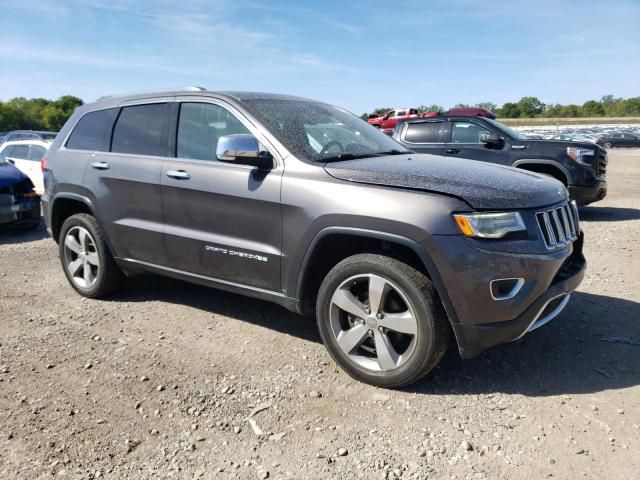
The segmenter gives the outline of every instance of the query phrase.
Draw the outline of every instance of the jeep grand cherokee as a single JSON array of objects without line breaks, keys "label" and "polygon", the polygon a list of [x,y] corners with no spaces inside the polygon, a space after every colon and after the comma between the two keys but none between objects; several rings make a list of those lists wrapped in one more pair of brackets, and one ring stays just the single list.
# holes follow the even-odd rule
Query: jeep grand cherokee
[{"label": "jeep grand cherokee", "polygon": [[460,354],[467,359],[494,345],[515,340],[552,319],[563,309],[586,270],[577,211],[560,182],[538,174],[486,163],[410,152],[382,132],[339,107],[301,98],[261,93],[217,92],[189,89],[107,97],[77,109],[61,131],[46,158],[44,209],[49,234],[58,242],[62,267],[72,287],[87,298],[105,297],[122,285],[123,276],[145,270],[271,301],[302,314],[315,313],[320,334],[330,354],[347,373],[364,382],[386,387],[406,386],[427,374],[441,360],[453,331]]}]

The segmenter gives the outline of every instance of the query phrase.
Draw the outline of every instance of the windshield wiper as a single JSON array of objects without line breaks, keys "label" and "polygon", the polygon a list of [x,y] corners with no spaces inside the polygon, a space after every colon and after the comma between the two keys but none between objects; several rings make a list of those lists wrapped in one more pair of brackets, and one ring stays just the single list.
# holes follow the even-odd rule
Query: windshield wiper
[{"label": "windshield wiper", "polygon": [[401,155],[410,153],[410,152],[406,150],[404,151],[396,149],[390,149],[392,150],[385,151],[375,152],[377,153],[371,155],[379,156],[388,155]]}]

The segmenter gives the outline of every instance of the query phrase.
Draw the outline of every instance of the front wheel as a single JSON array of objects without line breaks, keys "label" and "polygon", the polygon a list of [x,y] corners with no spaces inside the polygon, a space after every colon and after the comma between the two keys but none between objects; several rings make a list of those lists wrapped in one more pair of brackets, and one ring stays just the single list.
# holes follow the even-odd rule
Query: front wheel
[{"label": "front wheel", "polygon": [[356,379],[377,386],[391,388],[406,386],[420,379],[432,370],[443,356],[448,345],[449,331],[445,314],[430,280],[421,272],[406,264],[385,256],[370,254],[359,254],[341,261],[326,276],[319,290],[316,312],[319,330],[324,343],[334,360],[350,375]]},{"label": "front wheel", "polygon": [[612,148],[612,143],[610,142],[605,142],[603,146],[604,146],[604,148],[608,149]]},{"label": "front wheel", "polygon": [[104,239],[101,230],[93,216],[83,213],[73,215],[66,219],[62,226],[59,241],[60,258],[64,272],[70,284],[77,292],[86,297],[93,298],[102,298],[114,292],[124,279],[124,275],[113,258]]}]

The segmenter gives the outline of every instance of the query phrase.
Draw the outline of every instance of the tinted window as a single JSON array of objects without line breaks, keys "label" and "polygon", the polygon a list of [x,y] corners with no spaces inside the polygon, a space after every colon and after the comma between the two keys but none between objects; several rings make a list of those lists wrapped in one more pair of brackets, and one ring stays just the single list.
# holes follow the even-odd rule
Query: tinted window
[{"label": "tinted window", "polygon": [[412,143],[437,143],[439,140],[439,133],[441,122],[427,122],[423,123],[413,123],[408,125],[405,137],[405,141]]},{"label": "tinted window", "polygon": [[8,146],[2,150],[2,155],[6,157],[11,157],[14,149],[15,148],[13,145],[9,145],[11,146]]},{"label": "tinted window", "polygon": [[184,158],[206,160],[216,160],[216,150],[219,137],[234,134],[246,134],[250,133],[238,119],[226,109],[216,105],[205,103],[182,103],[180,109],[177,143],[177,157]]},{"label": "tinted window", "polygon": [[398,111],[396,115],[397,116],[405,116],[406,114],[406,112],[404,111]]},{"label": "tinted window", "polygon": [[16,145],[11,155],[11,157],[18,159],[28,159],[29,157],[29,149],[28,145]]},{"label": "tinted window", "polygon": [[451,143],[481,143],[480,138],[481,134],[490,133],[488,130],[474,123],[468,122],[454,122],[453,125],[452,132]]},{"label": "tinted window", "polygon": [[39,161],[41,160],[44,155],[46,151],[47,150],[43,147],[39,145],[31,145],[30,156],[30,160]]},{"label": "tinted window", "polygon": [[114,127],[111,152],[145,155],[164,156],[166,152],[167,135],[166,128],[169,117],[169,106],[165,103],[132,106],[123,108]]},{"label": "tinted window", "polygon": [[96,111],[85,114],[76,125],[67,142],[66,147],[72,149],[99,151],[108,151],[109,147],[109,136],[111,128],[117,109],[113,108],[109,109]]}]

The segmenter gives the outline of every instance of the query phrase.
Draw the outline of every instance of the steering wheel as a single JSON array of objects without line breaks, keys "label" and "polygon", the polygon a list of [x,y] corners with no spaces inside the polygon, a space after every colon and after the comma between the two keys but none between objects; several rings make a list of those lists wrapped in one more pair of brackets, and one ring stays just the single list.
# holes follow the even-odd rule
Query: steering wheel
[{"label": "steering wheel", "polygon": [[321,156],[327,153],[330,148],[334,146],[337,146],[339,150],[339,154],[344,152],[343,146],[338,142],[334,140],[333,140],[328,142],[328,143],[324,145],[318,155]]}]

